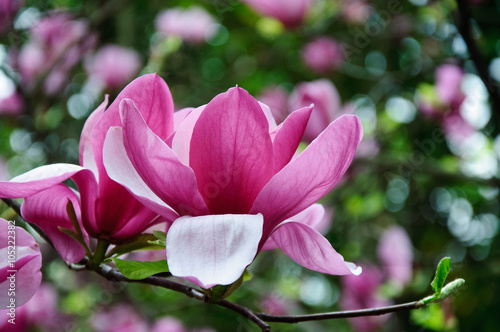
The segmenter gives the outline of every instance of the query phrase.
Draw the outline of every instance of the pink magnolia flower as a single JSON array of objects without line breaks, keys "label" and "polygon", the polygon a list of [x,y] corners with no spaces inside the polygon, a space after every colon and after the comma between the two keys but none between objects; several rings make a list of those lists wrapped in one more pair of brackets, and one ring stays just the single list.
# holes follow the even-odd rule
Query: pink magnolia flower
[{"label": "pink magnolia flower", "polygon": [[[21,306],[30,300],[40,285],[42,276],[40,271],[42,260],[38,245],[32,235],[20,227],[15,226],[11,223],[4,219],[0,218],[0,252],[2,259],[0,266],[0,305],[2,309],[7,309],[7,316],[11,317],[9,314],[13,312],[15,318],[15,308]],[[15,247],[15,250],[10,250]]]},{"label": "pink magnolia flower", "polygon": [[6,28],[12,21],[14,17],[20,8],[23,6],[24,2],[23,0],[0,0],[0,32]]},{"label": "pink magnolia flower", "polygon": [[340,95],[332,82],[326,79],[322,79],[311,82],[303,82],[298,84],[292,93],[289,100],[289,109],[296,109],[314,104],[314,108],[309,119],[304,135],[304,140],[310,142],[314,140],[320,133],[328,127],[330,123],[340,116],[342,112]]},{"label": "pink magnolia flower", "polygon": [[377,253],[386,275],[388,279],[396,282],[403,286],[407,285],[411,281],[412,275],[413,252],[411,242],[405,230],[398,226],[392,226],[385,231],[380,238]]},{"label": "pink magnolia flower", "polygon": [[4,115],[15,116],[19,115],[23,112],[25,105],[24,101],[20,94],[18,92],[14,92],[13,94],[5,98],[0,100],[0,115]]},{"label": "pink magnolia flower", "polygon": [[35,83],[37,79],[43,75],[47,74],[44,84],[44,89],[47,94],[52,95],[59,93],[66,81],[69,72],[80,60],[85,52],[93,46],[94,39],[89,33],[88,23],[84,19],[74,20],[68,15],[63,13],[58,13],[41,19],[30,31],[30,41],[24,45],[21,49],[17,59],[17,66],[20,72],[22,78],[23,84],[31,86]]},{"label": "pink magnolia flower", "polygon": [[305,45],[302,51],[302,59],[306,66],[315,72],[321,74],[331,71],[341,66],[345,60],[344,53],[339,43],[332,38],[323,36],[312,41]]},{"label": "pink magnolia flower", "polygon": [[187,42],[198,43],[208,40],[215,36],[217,31],[216,26],[216,22],[211,15],[202,8],[197,6],[193,6],[186,9],[178,8],[174,8],[160,12],[155,21],[156,30],[165,37],[176,36]]},{"label": "pink magnolia flower", "polygon": [[[165,140],[173,131],[173,105],[169,89],[163,80],[154,74],[150,74],[137,79],[127,86],[106,110],[107,99],[93,112],[84,125],[80,140],[80,165],[58,164],[43,166],[16,177],[8,182],[0,182],[0,197],[11,197],[26,198],[22,206],[22,214],[25,219],[41,227],[51,239],[55,247],[64,259],[71,262],[77,262],[84,257],[84,250],[75,240],[58,230],[58,226],[74,230],[66,211],[66,205],[69,199],[73,204],[78,220],[90,236],[117,243],[135,236],[156,223],[169,221],[178,216],[173,211],[163,210],[164,219],[158,217],[156,213],[147,208],[134,198],[126,189],[110,179],[105,171],[102,159],[102,151],[106,132],[112,126],[121,124],[118,106],[123,99],[132,98],[142,110],[142,114],[151,128],[155,129],[157,134]],[[73,179],[79,189],[79,195],[60,183],[69,178]]]},{"label": "pink magnolia flower", "polygon": [[184,326],[182,322],[175,318],[171,317],[166,317],[161,319],[160,319],[155,322],[151,330],[151,332],[188,332],[188,331]]},{"label": "pink magnolia flower", "polygon": [[367,0],[344,0],[341,4],[341,15],[344,20],[349,23],[358,24],[365,22],[369,18],[371,14],[372,8],[368,4]]},{"label": "pink magnolia flower", "polygon": [[97,332],[145,332],[150,331],[147,324],[130,305],[125,304],[121,304],[105,311],[100,311],[93,315],[91,319],[91,327]]},{"label": "pink magnolia flower", "polygon": [[287,27],[293,27],[301,25],[306,15],[312,4],[312,0],[276,0],[272,1],[260,0],[244,0],[242,1],[258,13],[262,15],[272,17],[278,20]]},{"label": "pink magnolia flower", "polygon": [[122,87],[134,77],[140,69],[141,61],[138,53],[134,50],[115,45],[105,45],[97,51],[95,55],[86,62],[86,69],[90,78],[102,84],[105,88],[114,89]]},{"label": "pink magnolia flower", "polygon": [[361,272],[354,264],[345,262],[324,237],[309,225],[323,216],[322,206],[312,204],[332,189],[346,171],[354,156],[356,148],[362,136],[360,120],[354,116],[343,116],[332,123],[297,157],[292,160],[313,107],[303,108],[291,114],[280,126],[276,126],[268,108],[262,106],[243,89],[235,87],[217,96],[209,103],[196,109],[183,110],[178,116],[184,116],[172,137],[166,140],[150,129],[141,114],[141,105],[132,99],[124,99],[120,105],[122,127],[110,128],[104,146],[104,164],[110,177],[127,188],[146,205],[161,215],[172,208],[179,216],[168,229],[166,243],[168,266],[173,275],[185,278],[206,289],[218,284],[227,285],[236,281],[269,239],[295,261],[305,267],[319,272],[340,275]]},{"label": "pink magnolia flower", "polygon": [[[343,310],[353,310],[373,308],[391,305],[390,300],[384,298],[377,294],[378,288],[382,285],[383,281],[382,273],[373,265],[363,266],[363,274],[359,276],[353,276],[347,275],[342,278],[342,293],[339,304]],[[353,318],[349,319],[356,331],[365,332],[374,331],[382,327],[389,317],[389,315],[383,315],[379,316],[370,316]]]}]

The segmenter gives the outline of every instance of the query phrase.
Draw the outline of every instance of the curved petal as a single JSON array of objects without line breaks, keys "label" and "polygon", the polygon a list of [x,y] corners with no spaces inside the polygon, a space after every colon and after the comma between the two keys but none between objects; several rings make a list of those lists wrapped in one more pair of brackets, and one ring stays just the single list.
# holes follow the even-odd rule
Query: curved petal
[{"label": "curved petal", "polygon": [[92,148],[96,161],[100,176],[106,176],[102,160],[102,150],[106,134],[108,130],[111,126],[121,126],[119,107],[122,100],[127,98],[132,99],[139,109],[143,117],[153,131],[164,140],[173,132],[173,113],[174,109],[172,97],[168,87],[164,80],[155,74],[147,74],[136,79],[126,86],[114,101],[104,113],[92,132]]},{"label": "curved petal", "polygon": [[150,130],[139,112],[131,100],[126,99],[121,102],[123,123],[123,141],[129,158],[137,172],[143,180],[160,199],[181,215],[193,215],[208,214],[208,210],[198,190],[194,173],[192,169],[182,164],[170,147]]},{"label": "curved petal", "polygon": [[[296,215],[292,217],[286,221],[293,221],[305,224],[313,228],[320,223],[325,215],[325,209],[322,204],[314,204],[309,207]],[[278,246],[271,236],[267,240],[261,250],[271,250],[279,247]]]},{"label": "curved petal", "polygon": [[244,90],[237,87],[229,89],[226,93],[218,95],[206,106],[195,125],[191,140],[189,164],[195,172],[199,190],[212,214],[224,214],[228,213],[243,214],[248,213],[255,198],[273,174],[273,157],[272,143],[269,133],[269,124],[258,102]]},{"label": "curved petal", "polygon": [[[40,271],[42,260],[38,245],[32,235],[20,227],[14,227],[9,222],[4,219],[0,218],[0,257],[2,257],[0,265],[0,304],[3,308],[7,308],[10,303],[12,296],[9,296],[9,290],[11,282],[8,278],[15,272],[15,282],[16,286],[15,293],[15,306],[18,307],[27,302],[34,294],[37,290],[40,284],[42,276]],[[12,250],[9,235],[14,235],[8,232],[14,232],[16,257],[13,263],[7,260]]]},{"label": "curved petal", "polygon": [[[78,199],[73,191],[62,184],[57,185],[30,197],[26,198],[21,208],[21,214],[25,220],[38,226],[47,234],[60,256],[66,261],[73,263],[79,262],[85,255],[84,249],[78,242],[68,235],[60,231],[59,227],[75,231],[72,223],[67,214],[66,207],[68,200],[71,200],[80,225],[81,225],[81,213]],[[86,233],[84,229],[81,230],[86,238]]]},{"label": "curved petal", "polygon": [[313,108],[312,104],[311,106],[300,109],[290,114],[280,126],[279,130],[277,131],[273,141],[274,161],[274,170],[276,174],[279,171],[290,162],[301,140]]},{"label": "curved petal", "polygon": [[173,275],[185,278],[204,288],[209,288],[217,284],[226,285],[230,284],[237,280],[252,261],[257,253],[258,245],[262,235],[263,217],[259,215],[211,215],[195,217],[182,217],[174,221],[167,234],[166,246],[167,252],[167,259],[170,271]]},{"label": "curved petal", "polygon": [[185,165],[189,166],[189,159],[190,147],[191,139],[194,127],[206,105],[203,105],[191,111],[191,112],[184,120],[179,126],[176,131],[172,141],[172,149],[178,157],[181,162]]},{"label": "curved petal", "polygon": [[14,178],[9,181],[4,181],[0,182],[0,197],[19,198],[24,198],[32,195],[58,184],[66,180],[84,169],[83,167],[77,165],[67,164],[53,164],[41,166]]},{"label": "curved petal", "polygon": [[311,227],[305,224],[297,222],[286,222],[279,225],[274,232],[271,237],[280,248],[291,258],[297,263],[307,268],[318,272],[336,275],[346,275],[353,274],[358,275],[362,272],[360,267],[356,267],[353,263],[345,262],[342,256],[336,252],[328,241],[319,233]]},{"label": "curved petal", "polygon": [[111,127],[106,137],[103,150],[103,155],[104,165],[109,176],[113,180],[119,183],[129,190],[129,192],[133,195],[142,203],[149,208],[162,216],[169,221],[173,221],[178,218],[177,213],[159,198],[144,182],[135,169],[132,163],[128,157],[123,142],[123,132],[121,127]]},{"label": "curved petal", "polygon": [[344,174],[351,163],[362,135],[361,121],[356,116],[345,115],[330,124],[326,130],[304,150],[304,152],[294,159],[272,178],[259,194],[250,210],[250,214],[262,213],[266,222],[264,226],[264,238],[266,238],[279,223],[302,211],[315,202],[331,190]]},{"label": "curved petal", "polygon": [[178,128],[181,124],[194,109],[196,108],[190,107],[176,111],[173,115],[174,125],[174,131],[178,129]]},{"label": "curved petal", "polygon": [[97,177],[98,172],[91,145],[92,131],[99,121],[104,113],[108,104],[109,96],[105,94],[105,99],[88,118],[85,123],[80,137],[79,148],[79,158],[80,164],[84,167],[92,170]]}]

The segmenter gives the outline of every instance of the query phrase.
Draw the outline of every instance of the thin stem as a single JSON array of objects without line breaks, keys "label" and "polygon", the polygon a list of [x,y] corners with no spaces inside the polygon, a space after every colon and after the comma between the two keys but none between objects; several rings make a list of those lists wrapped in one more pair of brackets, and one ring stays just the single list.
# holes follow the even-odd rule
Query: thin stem
[{"label": "thin stem", "polygon": [[425,305],[421,300],[407,303],[377,308],[347,311],[332,312],[326,313],[303,315],[277,316],[264,313],[257,313],[256,315],[263,320],[267,322],[298,323],[301,322],[345,318],[368,316],[374,316],[386,314],[394,312],[418,309],[424,307]]},{"label": "thin stem", "polygon": [[99,239],[95,250],[93,256],[91,257],[91,261],[89,265],[89,269],[94,270],[98,268],[101,263],[105,258],[106,252],[110,244],[110,243],[104,240],[100,239]]}]

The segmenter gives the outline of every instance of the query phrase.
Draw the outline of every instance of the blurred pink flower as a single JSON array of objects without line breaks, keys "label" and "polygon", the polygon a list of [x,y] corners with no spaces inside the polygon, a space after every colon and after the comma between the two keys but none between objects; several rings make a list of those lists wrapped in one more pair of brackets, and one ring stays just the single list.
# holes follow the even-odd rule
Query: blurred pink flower
[{"label": "blurred pink flower", "polygon": [[464,75],[463,69],[458,66],[450,64],[445,64],[438,67],[435,72],[436,78],[436,83],[435,85],[438,97],[441,102],[450,105],[459,104],[464,100],[464,95],[461,90],[460,86]]},{"label": "blurred pink flower", "polygon": [[396,282],[402,286],[406,285],[411,281],[413,270],[412,266],[413,262],[413,251],[411,241],[407,233],[402,227],[396,226],[392,226],[383,233],[380,239],[377,251],[378,257],[383,267],[387,279]]},{"label": "blurred pink flower", "polygon": [[0,0],[0,32],[6,28],[12,21],[19,10],[23,5],[24,4],[24,0]]},{"label": "blurred pink flower", "polygon": [[149,330],[147,323],[138,314],[133,307],[127,304],[120,304],[107,310],[96,312],[91,318],[90,323],[93,329],[97,332],[148,332]]},{"label": "blurred pink flower", "polygon": [[[172,274],[189,280],[206,289],[218,284],[227,285],[236,281],[266,243],[269,238],[295,261],[305,267],[319,272],[339,275],[361,272],[354,264],[346,262],[332,247],[330,243],[308,223],[316,221],[320,207],[315,202],[333,188],[348,168],[362,135],[362,127],[356,116],[343,116],[328,126],[318,138],[296,158],[292,159],[299,143],[311,112],[311,107],[306,107],[292,113],[280,126],[276,126],[267,107],[263,107],[243,89],[235,87],[217,96],[205,106],[180,111],[189,113],[179,125],[171,141],[156,136],[142,117],[133,99],[120,102],[122,127],[111,128],[107,135],[103,153],[106,170],[112,179],[124,186],[147,206],[163,215],[168,207],[179,215],[167,232],[167,261]],[[147,187],[149,200],[144,200]],[[221,235],[226,241],[219,241]]]},{"label": "blurred pink flower", "polygon": [[59,94],[65,83],[69,72],[81,59],[84,53],[93,47],[94,41],[94,36],[89,34],[89,28],[87,23],[84,19],[74,20],[67,14],[61,13],[57,13],[41,19],[30,31],[30,39],[20,50],[16,63],[22,78],[23,84],[32,87],[41,76],[46,74],[44,85],[44,89],[47,94],[52,95]]},{"label": "blurred pink flower", "polygon": [[156,321],[150,330],[152,332],[186,332],[188,331],[184,326],[182,322],[175,318],[171,317],[166,317],[160,319]]},{"label": "blurred pink flower", "polygon": [[343,0],[340,5],[341,7],[341,15],[344,20],[349,23],[358,24],[365,22],[369,18],[371,14],[372,8],[368,5],[368,1],[364,0]]},{"label": "blurred pink flower", "polygon": [[260,306],[263,312],[273,315],[286,315],[290,312],[287,307],[287,301],[281,297],[277,296],[274,294],[268,294],[263,296],[260,302]]},{"label": "blurred pink flower", "polygon": [[308,43],[302,50],[302,59],[306,66],[315,72],[321,74],[331,71],[341,66],[345,60],[344,53],[340,44],[333,38],[323,36]]},{"label": "blurred pink flower", "polygon": [[287,27],[293,27],[301,25],[306,15],[312,4],[313,0],[275,0],[271,1],[267,0],[241,0],[258,13],[262,15],[272,17],[278,20]]},{"label": "blurred pink flower", "polygon": [[[391,305],[391,301],[382,297],[377,294],[378,288],[382,285],[383,281],[382,273],[375,266],[367,265],[362,265],[363,273],[358,276],[349,275],[342,277],[342,292],[339,304],[343,310],[352,310],[373,308]],[[389,317],[389,315],[383,315],[379,316],[370,316],[353,318],[349,319],[356,331],[363,332],[375,331],[382,327]]]},{"label": "blurred pink flower", "polygon": [[262,91],[260,95],[256,99],[268,106],[274,118],[278,124],[284,121],[288,114],[288,93],[285,89],[280,86],[271,86]]},{"label": "blurred pink flower", "polygon": [[198,43],[208,40],[214,37],[217,31],[216,22],[212,16],[207,11],[200,7],[196,6],[193,6],[186,9],[177,7],[160,12],[156,18],[155,22],[156,30],[165,37],[176,36],[187,42]]},{"label": "blurred pink flower", "polygon": [[5,98],[0,100],[0,115],[4,115],[15,116],[19,115],[24,111],[25,105],[24,101],[22,97],[18,92],[14,92],[13,94]]},{"label": "blurred pink flower", "polygon": [[[31,299],[40,286],[42,275],[40,271],[42,262],[42,259],[38,245],[32,235],[20,227],[15,226],[5,219],[0,218],[0,254],[2,258],[0,265],[0,307],[3,309],[8,308],[4,312],[11,313],[13,308],[20,307]],[[10,290],[12,280],[15,284],[15,293]],[[15,253],[10,249],[15,247]],[[6,315],[1,319],[4,320]],[[13,270],[17,272],[9,272]]]},{"label": "blurred pink flower", "polygon": [[140,56],[135,50],[126,48],[116,45],[105,45],[98,50],[93,56],[86,61],[86,69],[90,78],[98,82],[108,89],[115,89],[123,87],[126,83],[130,82],[139,71],[141,64]]},{"label": "blurred pink flower", "polygon": [[316,80],[317,81],[299,83],[295,88],[290,97],[289,102],[289,109],[296,109],[314,104],[313,110],[309,119],[304,135],[304,141],[311,142],[324,130],[328,127],[330,123],[343,114],[341,106],[341,101],[339,93],[331,81],[326,79]]}]

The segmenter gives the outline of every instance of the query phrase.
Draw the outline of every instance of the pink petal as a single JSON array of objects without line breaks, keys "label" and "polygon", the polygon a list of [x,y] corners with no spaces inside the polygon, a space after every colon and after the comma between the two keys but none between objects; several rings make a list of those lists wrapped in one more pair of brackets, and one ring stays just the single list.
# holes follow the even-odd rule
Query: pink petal
[{"label": "pink petal", "polygon": [[128,157],[123,142],[123,132],[121,127],[111,127],[106,137],[103,150],[103,155],[104,165],[109,176],[113,180],[119,183],[128,189],[139,201],[152,210],[166,218],[167,220],[172,221],[178,218],[177,213],[159,198],[144,182],[135,169],[132,163]]},{"label": "pink petal", "polygon": [[87,168],[91,169],[97,176],[97,168],[91,146],[92,131],[99,121],[104,113],[108,104],[109,98],[107,94],[104,100],[97,108],[88,118],[85,123],[80,137],[79,148],[79,155],[80,165]]},{"label": "pink petal", "polygon": [[353,263],[345,262],[342,256],[336,252],[328,241],[319,233],[311,227],[305,224],[297,222],[286,222],[279,225],[271,236],[278,246],[291,258],[299,264],[307,268],[318,272],[336,275],[346,275],[353,274],[358,275],[362,272],[360,267],[356,267]]},{"label": "pink petal", "polygon": [[[325,215],[325,208],[320,204],[314,204],[309,207],[298,214],[292,217],[288,221],[293,221],[305,224],[315,229],[316,229],[315,225],[319,225]],[[279,247],[278,246],[271,235],[266,241],[262,249],[260,250],[271,250]]]},{"label": "pink petal", "polygon": [[[40,271],[42,260],[38,245],[31,234],[18,226],[13,229],[9,229],[9,223],[0,217],[0,237],[2,240],[0,243],[0,257],[2,257],[0,265],[0,304],[2,309],[6,309],[9,304],[12,297],[8,295],[11,282],[7,278],[11,276],[13,270],[18,270],[15,273],[15,306],[18,307],[26,303],[35,293],[40,285],[42,276]],[[13,231],[15,235],[15,247],[16,255],[13,267],[8,262],[7,258],[12,248],[9,248],[10,243],[6,240],[11,240],[8,236],[13,234],[8,231]]]},{"label": "pink petal", "polygon": [[170,228],[167,234],[167,259],[170,271],[173,275],[185,278],[204,288],[209,288],[216,284],[227,285],[237,280],[252,261],[257,253],[258,245],[262,235],[263,217],[259,215],[211,215],[195,217],[182,217],[176,220]]},{"label": "pink petal", "polygon": [[188,107],[175,112],[174,112],[173,116],[174,124],[174,130],[177,130],[180,125],[193,110],[195,110],[196,109],[192,107]]},{"label": "pink petal", "polygon": [[192,169],[182,164],[170,147],[150,130],[141,115],[131,100],[125,99],[121,104],[123,123],[123,139],[127,154],[137,172],[143,180],[160,199],[171,207],[178,213],[182,215],[193,215],[208,214],[208,210],[198,190],[194,173]]},{"label": "pink petal", "polygon": [[[48,235],[59,255],[66,261],[73,263],[79,262],[85,255],[83,247],[75,240],[58,229],[60,227],[75,231],[72,223],[67,214],[66,207],[69,198],[73,205],[80,224],[81,226],[81,215],[79,202],[77,197],[73,191],[64,185],[59,184],[25,199],[22,205],[21,214],[25,220],[38,226]],[[86,236],[84,228],[82,233]]]},{"label": "pink petal", "polygon": [[191,111],[191,112],[178,127],[173,138],[172,145],[172,149],[178,157],[183,164],[188,166],[189,164],[190,145],[194,127],[206,105],[203,105]]},{"label": "pink petal", "polygon": [[281,222],[300,212],[315,202],[331,190],[344,174],[351,163],[358,145],[362,137],[362,130],[361,123],[356,116],[345,115],[330,124],[324,132],[306,148],[304,152],[288,164],[270,180],[257,197],[251,209],[251,213],[262,213],[266,222],[264,228],[264,239]]},{"label": "pink petal", "polygon": [[21,198],[27,197],[60,183],[66,180],[84,169],[83,167],[77,165],[67,164],[53,164],[39,167],[16,177],[7,182],[0,182],[0,197]]},{"label": "pink petal", "polygon": [[189,162],[196,175],[199,189],[212,214],[220,214],[231,213],[244,214],[248,212],[256,196],[272,176],[273,162],[272,142],[269,133],[269,124],[258,102],[244,90],[237,87],[217,96],[205,107],[196,124],[192,136]]},{"label": "pink petal", "polygon": [[277,172],[281,170],[285,165],[289,163],[297,149],[302,137],[312,111],[313,105],[303,108],[292,113],[288,116],[277,131],[273,141],[274,161],[274,171]]},{"label": "pink petal", "polygon": [[173,131],[173,101],[169,89],[164,80],[159,77],[155,74],[147,74],[136,79],[128,85],[123,90],[104,113],[92,132],[92,148],[99,171],[100,177],[106,176],[102,162],[102,149],[107,131],[112,126],[121,126],[119,107],[121,101],[127,98],[132,99],[139,109],[143,117],[153,131],[165,140]]}]

